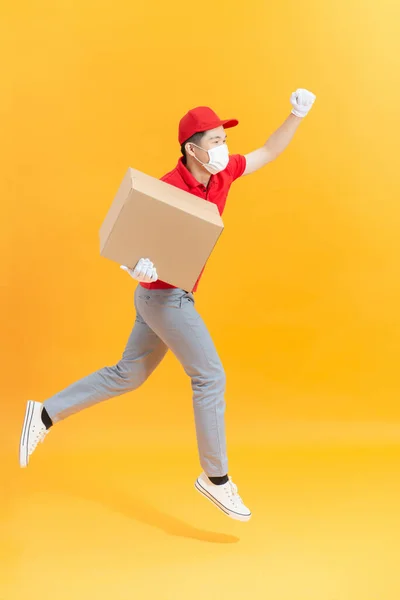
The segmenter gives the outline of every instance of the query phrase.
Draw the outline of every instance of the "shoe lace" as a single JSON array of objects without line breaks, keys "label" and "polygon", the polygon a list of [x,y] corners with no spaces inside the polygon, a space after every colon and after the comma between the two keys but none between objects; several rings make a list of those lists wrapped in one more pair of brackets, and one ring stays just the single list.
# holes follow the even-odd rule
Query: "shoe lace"
[{"label": "shoe lace", "polygon": [[38,430],[34,429],[33,434],[31,437],[31,442],[29,448],[29,455],[31,455],[39,443],[44,441],[44,439],[49,432],[45,427],[40,427]]},{"label": "shoe lace", "polygon": [[229,477],[229,481],[226,485],[228,496],[231,500],[232,502],[236,503],[241,502],[239,503],[243,503],[243,502],[238,492],[238,488],[237,488],[236,484],[234,484],[231,478],[232,477]]},{"label": "shoe lace", "polygon": [[38,441],[43,442],[46,436],[50,433],[50,429],[47,429],[43,432],[42,433],[40,437],[40,440]]}]

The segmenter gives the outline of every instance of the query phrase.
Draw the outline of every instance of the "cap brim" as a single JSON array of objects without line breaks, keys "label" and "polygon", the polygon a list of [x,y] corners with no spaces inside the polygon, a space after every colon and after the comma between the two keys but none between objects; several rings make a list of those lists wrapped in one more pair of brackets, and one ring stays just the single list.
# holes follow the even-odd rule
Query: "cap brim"
[{"label": "cap brim", "polygon": [[239,121],[235,119],[232,119],[228,120],[224,120],[221,122],[224,128],[226,129],[234,127],[238,125],[239,123]]}]

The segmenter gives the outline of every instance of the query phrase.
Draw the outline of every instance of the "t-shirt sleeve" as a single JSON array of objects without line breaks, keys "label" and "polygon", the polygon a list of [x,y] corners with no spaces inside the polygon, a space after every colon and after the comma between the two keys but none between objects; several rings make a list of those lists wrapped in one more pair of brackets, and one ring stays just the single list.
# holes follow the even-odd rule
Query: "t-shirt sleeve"
[{"label": "t-shirt sleeve", "polygon": [[231,155],[227,168],[227,170],[231,176],[233,181],[234,181],[243,175],[246,167],[246,158],[242,155],[237,154],[235,155]]}]

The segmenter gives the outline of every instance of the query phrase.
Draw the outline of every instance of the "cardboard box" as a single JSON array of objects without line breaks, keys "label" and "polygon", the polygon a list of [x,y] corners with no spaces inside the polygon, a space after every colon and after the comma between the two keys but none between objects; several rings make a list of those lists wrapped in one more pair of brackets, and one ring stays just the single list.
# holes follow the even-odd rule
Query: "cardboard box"
[{"label": "cardboard box", "polygon": [[150,258],[156,266],[159,279],[187,291],[191,291],[219,238],[223,230],[224,226],[216,205],[164,182],[133,169],[129,167],[100,230],[100,251],[102,256],[123,265],[133,268],[141,257]]}]

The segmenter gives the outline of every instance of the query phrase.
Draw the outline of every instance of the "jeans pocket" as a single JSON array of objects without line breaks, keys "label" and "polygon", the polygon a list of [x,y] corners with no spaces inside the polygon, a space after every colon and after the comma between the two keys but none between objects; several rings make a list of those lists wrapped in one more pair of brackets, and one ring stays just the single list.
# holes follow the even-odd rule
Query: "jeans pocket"
[{"label": "jeans pocket", "polygon": [[195,305],[195,301],[194,296],[191,292],[184,292],[180,300],[180,304],[181,308],[184,308],[186,306],[190,306],[190,305],[194,306]]},{"label": "jeans pocket", "polygon": [[183,292],[179,294],[175,293],[163,294],[138,294],[138,300],[145,303],[149,307],[177,308],[181,308],[181,300]]}]

